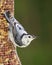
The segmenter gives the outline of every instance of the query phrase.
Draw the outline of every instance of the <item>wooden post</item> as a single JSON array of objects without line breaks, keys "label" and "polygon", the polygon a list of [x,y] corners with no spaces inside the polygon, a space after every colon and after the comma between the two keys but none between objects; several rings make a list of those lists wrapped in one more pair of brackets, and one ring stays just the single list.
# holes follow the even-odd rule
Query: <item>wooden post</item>
[{"label": "wooden post", "polygon": [[16,49],[12,42],[11,42],[9,38],[8,40],[8,24],[4,16],[3,17],[3,13],[7,10],[9,10],[14,16],[14,0],[0,0],[0,65],[21,65],[18,55],[16,53]]}]

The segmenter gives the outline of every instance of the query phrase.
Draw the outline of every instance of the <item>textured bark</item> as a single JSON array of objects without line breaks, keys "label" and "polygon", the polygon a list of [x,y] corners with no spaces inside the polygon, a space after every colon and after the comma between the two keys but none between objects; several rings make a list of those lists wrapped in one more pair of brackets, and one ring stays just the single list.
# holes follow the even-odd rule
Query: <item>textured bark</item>
[{"label": "textured bark", "polygon": [[14,0],[0,0],[0,65],[21,65],[18,55],[16,53],[16,49],[12,42],[11,42],[9,38],[8,40],[8,24],[4,16],[3,17],[3,13],[7,10],[9,10],[14,16]]}]

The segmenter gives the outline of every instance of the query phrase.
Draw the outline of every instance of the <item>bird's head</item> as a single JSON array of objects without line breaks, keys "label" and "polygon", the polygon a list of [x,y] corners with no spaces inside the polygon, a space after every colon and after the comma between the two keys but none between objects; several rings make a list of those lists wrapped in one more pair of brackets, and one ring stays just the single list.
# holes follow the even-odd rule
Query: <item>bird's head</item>
[{"label": "bird's head", "polygon": [[22,42],[23,46],[21,47],[27,47],[31,42],[33,40],[37,37],[33,35],[31,35],[27,34],[29,35],[24,35],[22,39]]}]

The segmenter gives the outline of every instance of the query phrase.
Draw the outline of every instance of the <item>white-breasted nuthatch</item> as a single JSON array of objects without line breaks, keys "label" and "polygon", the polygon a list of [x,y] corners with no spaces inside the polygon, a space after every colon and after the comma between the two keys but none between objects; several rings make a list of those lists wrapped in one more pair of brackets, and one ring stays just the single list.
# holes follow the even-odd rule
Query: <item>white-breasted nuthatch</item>
[{"label": "white-breasted nuthatch", "polygon": [[9,37],[12,42],[17,46],[22,48],[28,46],[31,42],[32,40],[36,38],[36,36],[28,34],[24,28],[14,17],[14,16],[11,15],[9,11],[5,11],[4,15],[9,24]]}]

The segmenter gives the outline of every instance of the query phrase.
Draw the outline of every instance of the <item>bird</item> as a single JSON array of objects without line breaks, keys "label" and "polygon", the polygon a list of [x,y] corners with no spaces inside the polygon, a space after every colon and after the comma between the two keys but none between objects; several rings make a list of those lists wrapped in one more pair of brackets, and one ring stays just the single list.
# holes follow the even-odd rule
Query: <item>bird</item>
[{"label": "bird", "polygon": [[11,40],[14,45],[19,47],[22,48],[29,46],[29,44],[30,44],[32,40],[36,39],[36,36],[34,35],[29,34],[19,22],[20,21],[16,20],[14,16],[13,17],[10,11],[6,11],[5,10],[4,15],[9,25],[8,28],[9,29],[8,34],[9,32],[8,36],[10,40]]}]

